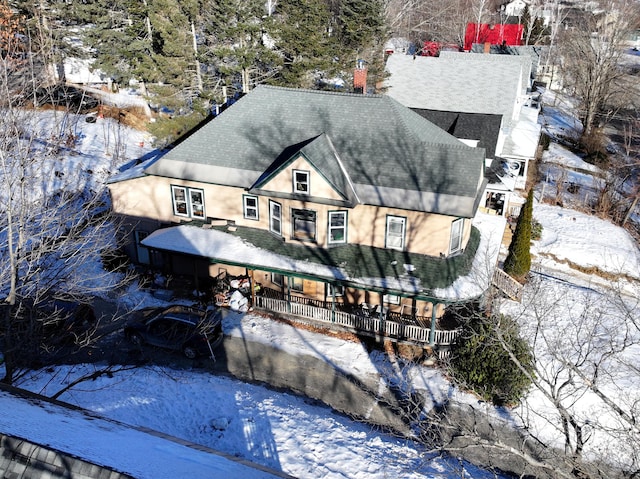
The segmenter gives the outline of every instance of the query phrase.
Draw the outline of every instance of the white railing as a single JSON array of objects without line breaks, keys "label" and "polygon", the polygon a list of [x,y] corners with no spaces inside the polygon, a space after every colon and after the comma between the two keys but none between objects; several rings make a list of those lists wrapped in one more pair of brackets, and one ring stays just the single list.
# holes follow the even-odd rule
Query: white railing
[{"label": "white railing", "polygon": [[493,285],[513,300],[520,302],[522,300],[523,286],[504,271],[496,267],[493,277]]},{"label": "white railing", "polygon": [[[430,329],[415,325],[403,324],[398,322],[344,312],[327,309],[305,304],[257,296],[255,307],[275,312],[285,313],[322,322],[331,325],[335,325],[361,332],[375,334],[379,336],[413,341],[428,344],[430,340]],[[440,346],[453,344],[459,334],[458,330],[435,330],[434,344]]]}]

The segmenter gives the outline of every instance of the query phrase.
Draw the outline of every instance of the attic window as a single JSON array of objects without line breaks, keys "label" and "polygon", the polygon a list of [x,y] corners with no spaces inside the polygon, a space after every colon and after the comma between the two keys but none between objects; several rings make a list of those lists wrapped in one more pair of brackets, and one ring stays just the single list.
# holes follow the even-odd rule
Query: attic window
[{"label": "attic window", "polygon": [[310,176],[308,171],[297,170],[293,170],[293,189],[294,193],[296,193],[308,195],[310,191]]}]

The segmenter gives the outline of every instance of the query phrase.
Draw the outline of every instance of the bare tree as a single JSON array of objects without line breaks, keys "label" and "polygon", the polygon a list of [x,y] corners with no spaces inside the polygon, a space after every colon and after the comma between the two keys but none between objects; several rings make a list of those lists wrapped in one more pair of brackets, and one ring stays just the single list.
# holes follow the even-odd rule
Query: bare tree
[{"label": "bare tree", "polygon": [[639,14],[636,1],[630,0],[608,0],[602,3],[602,9],[595,12],[587,10],[576,10],[575,22],[562,32],[558,40],[558,48],[562,58],[562,72],[565,83],[570,88],[579,102],[579,114],[583,126],[582,139],[588,139],[599,128],[603,126],[617,110],[628,103],[629,89],[624,87],[625,72],[621,67],[621,60],[628,35],[632,29],[636,28]]},{"label": "bare tree", "polygon": [[640,473],[640,425],[637,419],[640,409],[640,397],[634,385],[640,380],[640,370],[634,360],[640,341],[638,295],[622,289],[622,283],[610,285],[605,292],[565,285],[539,278],[529,284],[530,289],[523,304],[512,309],[518,317],[524,334],[531,341],[536,361],[536,372],[531,377],[535,388],[517,411],[523,424],[527,425],[529,433],[541,443],[551,448],[560,447],[564,450],[563,461],[580,471],[586,477],[605,477],[611,473],[610,468],[633,477]]},{"label": "bare tree", "polygon": [[69,338],[75,348],[89,346],[95,337],[95,328],[88,328],[79,334],[73,331],[61,341],[69,332],[48,328],[48,317],[32,313],[47,299],[59,294],[74,298],[94,295],[117,289],[127,280],[126,275],[113,275],[91,265],[101,264],[101,253],[106,249],[116,247],[113,240],[114,222],[110,214],[106,189],[90,177],[96,173],[89,169],[76,171],[64,167],[64,152],[73,148],[74,116],[64,112],[50,112],[54,121],[43,122],[35,110],[22,108],[21,104],[28,97],[34,76],[31,68],[37,61],[29,60],[32,54],[22,42],[20,35],[13,35],[16,42],[0,59],[0,96],[3,100],[0,133],[0,297],[0,334],[5,362],[5,383],[12,383],[23,367],[28,367],[42,355],[70,349]]}]

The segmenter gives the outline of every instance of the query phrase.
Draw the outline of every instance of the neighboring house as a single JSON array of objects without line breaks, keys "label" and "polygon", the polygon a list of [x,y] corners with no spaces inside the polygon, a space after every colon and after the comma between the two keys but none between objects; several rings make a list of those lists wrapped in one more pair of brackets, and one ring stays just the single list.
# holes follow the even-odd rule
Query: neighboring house
[{"label": "neighboring house", "polygon": [[464,51],[470,51],[474,44],[482,44],[512,46],[522,45],[522,41],[524,29],[523,24],[486,24],[468,23],[466,29],[464,43]]},{"label": "neighboring house", "polygon": [[430,328],[430,341],[434,342],[435,319],[442,314],[445,306],[461,298],[440,296],[436,291],[450,286],[457,278],[468,273],[480,237],[472,225],[472,220],[483,198],[485,149],[470,147],[388,96],[347,94],[260,86],[203,126],[155,162],[142,164],[111,179],[109,187],[115,212],[128,217],[135,226],[129,251],[138,262],[158,265],[175,273],[192,274],[201,279],[227,274],[249,276],[273,297],[286,300],[290,312],[292,301],[329,308],[333,321],[336,313],[358,305],[377,306],[399,322]]},{"label": "neighboring house", "polygon": [[[390,54],[386,66],[389,76],[384,84],[388,95],[471,145],[475,142],[486,150],[486,175],[488,182],[480,207],[486,211],[504,215],[517,215],[522,204],[522,197],[514,191],[525,188],[529,164],[536,156],[541,128],[537,121],[539,108],[531,91],[532,61],[528,55],[500,55],[444,52],[437,58]],[[434,112],[440,112],[441,122]]]},{"label": "neighboring house", "polygon": [[511,17],[519,17],[523,15],[525,8],[531,2],[523,0],[513,0],[503,6],[505,15]]}]

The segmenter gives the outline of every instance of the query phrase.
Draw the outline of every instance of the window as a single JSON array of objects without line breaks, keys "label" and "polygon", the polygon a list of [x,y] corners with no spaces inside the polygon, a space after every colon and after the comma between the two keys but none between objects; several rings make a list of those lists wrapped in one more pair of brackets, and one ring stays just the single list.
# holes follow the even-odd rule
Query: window
[{"label": "window", "polygon": [[309,194],[310,192],[310,176],[308,171],[293,170],[293,189],[294,193]]},{"label": "window", "polygon": [[281,206],[279,203],[272,201],[269,202],[270,216],[270,231],[278,235],[282,235],[282,215]]},{"label": "window", "polygon": [[255,196],[243,195],[243,204],[244,218],[254,220],[259,220],[258,207],[258,198]]},{"label": "window", "polygon": [[329,283],[327,283],[327,296],[331,298],[335,296],[336,297],[342,297],[344,294],[344,286],[340,285],[336,285]]},{"label": "window", "polygon": [[276,273],[272,273],[272,282],[277,285],[281,287],[283,287],[284,283],[284,278],[282,274]]},{"label": "window", "polygon": [[346,243],[347,213],[346,211],[334,211],[329,213],[328,242],[330,244],[335,244]]},{"label": "window", "polygon": [[450,250],[450,254],[460,251],[462,246],[462,237],[464,222],[465,221],[461,218],[454,221],[451,226]]},{"label": "window", "polygon": [[385,243],[387,248],[402,250],[404,249],[405,226],[406,222],[406,218],[394,216],[387,216],[386,233]]},{"label": "window", "polygon": [[292,217],[293,239],[299,240],[316,241],[316,212],[311,210],[297,209],[291,209]]},{"label": "window", "polygon": [[180,216],[197,218],[201,219],[205,219],[204,196],[204,192],[200,189],[189,188],[180,186],[172,186],[173,207],[175,215]]},{"label": "window", "polygon": [[400,305],[400,296],[388,294],[384,294],[383,297],[383,303],[388,304]]},{"label": "window", "polygon": [[290,282],[290,287],[292,291],[301,292],[303,292],[303,278],[291,277],[289,278]]}]

